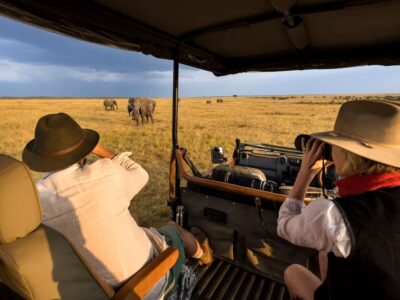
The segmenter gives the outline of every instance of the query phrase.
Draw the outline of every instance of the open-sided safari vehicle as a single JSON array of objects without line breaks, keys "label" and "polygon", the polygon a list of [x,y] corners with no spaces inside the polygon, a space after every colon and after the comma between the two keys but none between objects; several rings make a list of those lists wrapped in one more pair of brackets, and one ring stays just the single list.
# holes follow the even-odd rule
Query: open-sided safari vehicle
[{"label": "open-sided safari vehicle", "polygon": [[[252,71],[274,71],[325,68],[338,68],[362,65],[400,65],[400,1],[272,0],[222,1],[147,1],[73,0],[63,1],[41,0],[0,0],[0,13],[16,20],[80,39],[173,60],[173,117],[169,204],[175,217],[178,206],[183,205],[185,214],[183,220],[185,226],[199,226],[206,232],[217,259],[207,268],[194,267],[198,281],[193,297],[199,299],[288,299],[289,295],[282,281],[283,270],[291,263],[299,263],[318,273],[317,253],[313,250],[297,247],[279,238],[276,233],[276,221],[280,204],[285,198],[283,185],[290,185],[295,179],[302,155],[298,150],[260,144],[246,144],[238,141],[232,161],[225,163],[218,148],[213,149],[215,162],[221,163],[209,175],[203,176],[197,171],[178,141],[178,84],[180,63],[213,72],[216,76]],[[54,271],[52,280],[57,284],[63,299],[84,299],[113,297],[113,292],[88,294],[88,290],[97,288],[90,285],[73,285],[64,275],[70,271]],[[55,262],[64,262],[70,256],[56,247],[51,252]],[[10,249],[24,237],[9,244],[10,239],[2,239],[0,249]],[[13,282],[13,272],[27,272],[17,268],[1,280],[7,283]],[[35,274],[35,284],[49,277],[39,270]],[[19,249],[17,253],[40,251],[26,246]],[[78,282],[92,275],[88,273],[75,277]],[[10,288],[20,293],[21,286],[9,284]],[[31,293],[32,299],[45,299]],[[183,176],[187,186],[180,184]],[[2,260],[2,269],[7,264]],[[318,180],[313,183],[318,188]]]}]

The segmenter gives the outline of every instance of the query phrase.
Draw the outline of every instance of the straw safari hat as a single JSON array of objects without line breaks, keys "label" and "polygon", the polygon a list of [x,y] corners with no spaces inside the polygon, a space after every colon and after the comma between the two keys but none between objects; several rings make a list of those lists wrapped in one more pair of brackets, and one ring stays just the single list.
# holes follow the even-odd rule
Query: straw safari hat
[{"label": "straw safari hat", "polygon": [[385,101],[360,100],[347,102],[342,105],[339,111],[334,127],[333,131],[316,133],[311,135],[313,137],[329,144],[337,146],[365,158],[394,167],[400,168],[400,103]]},{"label": "straw safari hat", "polygon": [[32,170],[42,172],[50,172],[63,169],[79,161],[90,153],[95,147],[99,140],[99,134],[95,131],[88,129],[82,129],[77,122],[68,115],[64,113],[46,115],[39,119],[36,126],[35,133],[35,138],[29,142],[23,150],[22,159]]}]

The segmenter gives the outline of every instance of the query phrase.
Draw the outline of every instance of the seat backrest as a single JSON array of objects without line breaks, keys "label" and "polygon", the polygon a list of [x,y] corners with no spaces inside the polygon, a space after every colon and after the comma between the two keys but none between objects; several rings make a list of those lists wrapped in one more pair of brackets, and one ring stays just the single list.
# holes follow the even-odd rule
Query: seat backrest
[{"label": "seat backrest", "polygon": [[47,227],[40,225],[41,218],[38,192],[27,168],[22,162],[4,155],[0,155],[0,280],[11,289],[26,299],[110,299],[110,292],[105,290],[95,279],[94,275],[86,268],[84,263],[67,241],[57,232]]}]

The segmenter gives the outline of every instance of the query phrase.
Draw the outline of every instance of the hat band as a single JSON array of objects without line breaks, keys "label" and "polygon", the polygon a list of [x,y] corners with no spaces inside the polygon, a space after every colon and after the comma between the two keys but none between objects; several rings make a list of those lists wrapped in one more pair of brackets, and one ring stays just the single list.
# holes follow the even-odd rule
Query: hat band
[{"label": "hat band", "polygon": [[84,135],[82,135],[81,139],[75,144],[64,149],[57,151],[48,151],[40,149],[37,146],[35,142],[35,150],[37,154],[47,157],[51,157],[60,156],[68,153],[71,152],[76,149],[83,143],[84,139]]}]

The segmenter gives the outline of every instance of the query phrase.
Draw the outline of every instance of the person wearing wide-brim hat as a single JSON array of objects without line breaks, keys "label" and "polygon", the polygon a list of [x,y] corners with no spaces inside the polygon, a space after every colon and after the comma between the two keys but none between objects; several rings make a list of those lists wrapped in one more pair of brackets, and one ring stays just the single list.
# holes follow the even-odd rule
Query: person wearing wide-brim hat
[{"label": "person wearing wide-brim hat", "polygon": [[89,129],[83,129],[68,115],[63,113],[46,115],[39,119],[35,131],[35,138],[27,144],[23,152],[23,161],[28,165],[30,169],[40,172],[51,172],[61,170],[78,162],[90,154],[97,145],[99,140],[99,135],[96,131]]},{"label": "person wearing wide-brim hat", "polygon": [[[35,131],[35,138],[28,143],[23,152],[23,161],[33,170],[46,173],[37,185],[40,196],[42,215],[42,223],[60,232],[69,239],[98,274],[113,287],[118,287],[147,263],[151,259],[168,245],[178,249],[179,257],[169,277],[162,280],[147,294],[150,299],[159,299],[171,282],[177,282],[186,255],[195,257],[204,263],[210,263],[212,259],[211,250],[200,245],[192,234],[172,222],[163,226],[156,231],[140,227],[129,211],[130,201],[148,182],[148,173],[138,164],[128,157],[133,153],[125,152],[117,155],[98,144],[100,135],[92,129],[83,129],[75,120],[65,113],[45,115],[38,120]],[[90,164],[86,164],[86,158],[91,152],[101,158]]]},{"label": "person wearing wide-brim hat", "polygon": [[[369,101],[363,100],[347,102],[342,105],[338,114],[333,131],[312,134],[304,149],[304,155],[300,171],[292,190],[280,209],[278,221],[278,234],[294,244],[320,250],[320,278],[300,265],[291,265],[284,271],[284,279],[292,297],[303,299],[400,299],[400,277],[398,273],[400,267],[400,103],[383,101]],[[338,197],[332,201],[327,199],[318,199],[305,206],[303,201],[308,187],[313,178],[321,169],[321,157],[327,147],[332,147],[332,156],[337,175],[342,179],[335,182],[338,192]]]}]

